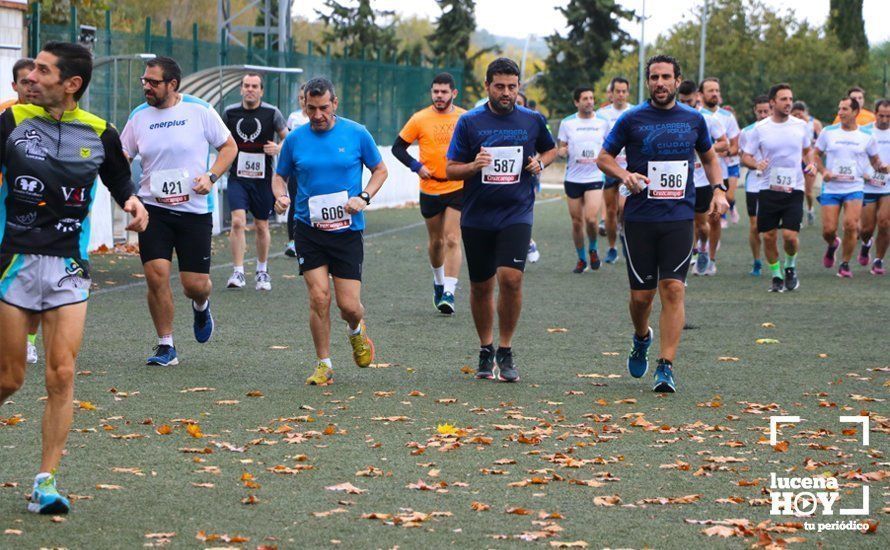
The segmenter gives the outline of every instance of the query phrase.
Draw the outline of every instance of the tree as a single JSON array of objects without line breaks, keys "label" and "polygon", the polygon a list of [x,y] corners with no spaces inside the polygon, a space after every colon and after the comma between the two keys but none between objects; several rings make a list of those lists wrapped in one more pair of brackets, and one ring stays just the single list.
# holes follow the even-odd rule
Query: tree
[{"label": "tree", "polygon": [[371,5],[371,0],[359,0],[355,6],[345,5],[336,0],[325,0],[324,6],[328,11],[316,10],[319,18],[327,28],[323,34],[323,43],[342,46],[346,55],[357,56],[364,50],[375,56],[379,54],[383,59],[390,59],[399,51],[393,22],[394,12],[375,10]]},{"label": "tree", "polygon": [[831,0],[827,26],[828,30],[837,38],[842,48],[854,50],[858,64],[865,63],[868,53],[868,43],[864,27],[863,10],[863,0]]},{"label": "tree", "polygon": [[470,54],[471,37],[476,28],[475,11],[475,0],[436,0],[442,12],[436,22],[436,31],[427,37],[432,51],[431,61],[437,66],[446,67],[458,62],[463,64],[463,103],[467,104],[481,95],[482,86],[479,78],[475,75],[474,68],[478,60],[487,54],[501,51],[495,46],[482,48]]},{"label": "tree", "polygon": [[[72,6],[77,8],[79,23],[97,26],[104,23],[104,13],[110,6],[110,2],[106,0],[40,0],[41,22],[45,24],[69,24],[71,17],[70,11]],[[35,0],[28,3],[33,4]]]},{"label": "tree", "polygon": [[569,28],[568,35],[564,37],[557,32],[546,38],[550,51],[546,63],[548,70],[541,78],[549,108],[557,114],[567,114],[574,111],[572,91],[577,85],[594,83],[603,76],[602,69],[613,50],[619,50],[631,44],[630,36],[620,28],[620,19],[630,20],[635,12],[619,7],[614,0],[570,0],[566,6],[557,8],[565,17]]}]

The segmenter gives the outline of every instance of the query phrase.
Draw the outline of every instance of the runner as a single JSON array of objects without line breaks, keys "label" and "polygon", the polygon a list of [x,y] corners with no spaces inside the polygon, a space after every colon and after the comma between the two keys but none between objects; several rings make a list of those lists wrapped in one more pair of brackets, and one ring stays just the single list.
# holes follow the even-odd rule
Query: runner
[{"label": "runner", "polygon": [[[141,81],[146,102],[133,110],[121,136],[124,151],[129,158],[141,157],[142,175],[138,195],[145,203],[151,218],[147,228],[139,237],[140,254],[148,288],[147,301],[158,340],[153,354],[145,362],[149,365],[176,365],[179,361],[173,337],[174,301],[170,282],[173,250],[177,255],[180,282],[192,305],[194,336],[199,343],[206,343],[213,334],[214,322],[210,309],[211,281],[209,275],[211,260],[212,212],[215,202],[214,182],[229,168],[237,153],[237,145],[220,117],[208,103],[177,91],[182,78],[181,68],[173,58],[159,56],[147,61]],[[208,149],[215,147],[220,153],[208,170]]]},{"label": "runner", "polygon": [[[770,292],[792,291],[800,287],[796,269],[796,261],[799,248],[798,236],[803,216],[804,173],[814,170],[811,158],[810,136],[805,123],[801,120],[790,116],[793,94],[789,84],[781,83],[771,87],[769,93],[771,115],[757,123],[746,136],[742,162],[748,168],[755,171],[755,177],[761,178],[756,213],[758,230],[763,240],[764,255],[769,265],[772,278]],[[782,228],[782,239],[786,256],[784,275],[779,261],[778,242],[778,228]],[[803,162],[804,170],[799,169]]]},{"label": "runner", "polygon": [[[877,144],[869,131],[861,129],[855,122],[861,107],[855,98],[849,96],[840,100],[838,107],[838,117],[841,123],[826,127],[820,135],[816,143],[816,165],[823,179],[822,193],[819,198],[822,209],[823,238],[828,245],[823,261],[824,268],[833,268],[837,249],[842,244],[842,259],[838,271],[838,277],[851,279],[852,275],[849,264],[857,244],[863,197],[864,179],[871,176],[867,168],[869,161],[875,171],[886,174],[889,166],[882,163],[878,154]],[[837,235],[840,209],[843,208],[843,242]],[[821,155],[825,155],[824,164]]]},{"label": "runner", "polygon": [[[603,262],[611,265],[618,260],[618,252],[616,246],[620,213],[624,208],[625,197],[619,194],[619,180],[605,173],[604,188],[604,211],[603,215],[608,243],[608,250]],[[612,129],[620,116],[635,106],[628,102],[629,92],[629,81],[622,77],[613,77],[607,88],[609,94],[610,104],[597,110],[596,116],[605,120]],[[623,150],[616,159],[622,168],[627,169],[627,160]]]},{"label": "runner", "polygon": [[[711,230],[711,225],[708,214],[713,196],[712,188],[700,159],[696,153],[694,176],[695,195],[694,216],[694,233],[696,242],[708,243]],[[712,142],[715,154],[719,154],[727,149],[729,145],[724,127],[718,118],[706,110],[700,110],[704,116]],[[693,260],[691,266],[693,275],[710,276],[716,274],[716,264],[710,260],[707,250],[702,248],[697,255],[693,252]],[[677,101],[696,110],[696,84],[689,79],[681,83],[677,90]]]},{"label": "runner", "polygon": [[305,98],[304,94],[305,88],[305,83],[300,85],[297,95],[298,101],[298,109],[289,114],[286,123],[287,128],[289,132],[294,130],[304,124],[308,123],[309,120],[304,111],[305,107]]},{"label": "runner", "polygon": [[[702,113],[674,101],[681,77],[680,65],[672,56],[656,55],[646,62],[646,77],[650,100],[622,116],[611,130],[598,159],[598,165],[608,176],[618,179],[631,194],[627,199],[624,211],[624,243],[630,289],[630,312],[634,327],[633,347],[627,362],[629,373],[637,379],[648,371],[648,350],[654,337],[649,320],[656,291],[661,295],[660,348],[653,392],[676,392],[672,369],[685,320],[685,281],[692,253],[695,187],[687,184],[693,179],[696,152],[715,191],[708,216],[718,217],[728,208],[721,176],[719,160],[713,149],[706,121]],[[627,151],[627,169],[621,167],[615,158],[623,150]]]},{"label": "runner", "polygon": [[91,52],[79,44],[47,42],[35,60],[35,68],[28,75],[30,104],[16,104],[0,115],[0,165],[8,183],[0,189],[0,312],[0,406],[22,386],[26,375],[26,347],[28,328],[36,317],[44,326],[46,404],[42,424],[42,450],[40,467],[33,486],[28,511],[44,514],[65,514],[71,503],[57,491],[55,473],[60,463],[72,423],[75,364],[82,340],[91,282],[87,248],[90,226],[88,217],[98,175],[117,204],[133,217],[126,229],[141,232],[148,222],[147,212],[133,192],[130,173],[116,129],[108,123],[76,105],[89,84],[92,71]]},{"label": "runner", "polygon": [[[290,208],[286,214],[288,235],[289,240],[283,253],[288,257],[296,258],[296,253],[293,238],[294,225],[296,223],[293,210],[294,206],[294,198],[296,194],[296,179],[292,177],[288,187],[288,193],[291,200]],[[299,87],[298,96],[299,108],[290,114],[287,120],[287,127],[290,132],[304,124],[308,123],[309,119],[304,113],[305,105],[305,83]]]},{"label": "runner", "polygon": [[[809,112],[806,103],[802,101],[795,101],[792,107],[791,115],[807,122],[807,130],[811,137],[813,146],[816,141],[823,128],[821,122],[814,118]],[[813,190],[816,179],[816,173],[814,171],[804,174],[805,186],[806,214],[807,226],[815,225],[814,195]]]},{"label": "runner", "polygon": [[[527,254],[527,261],[530,263],[536,263],[540,260],[541,254],[533,238],[531,237]],[[522,107],[526,107],[528,103],[528,100],[524,93],[519,92],[516,99],[516,105]],[[532,178],[533,186],[535,194],[540,193],[541,187],[540,176],[536,174]],[[535,111],[534,107],[529,106],[529,110]],[[548,132],[550,130],[549,125],[547,125]],[[483,105],[487,103],[486,99]]]},{"label": "runner", "polygon": [[[573,100],[578,112],[563,119],[559,125],[558,150],[559,156],[567,159],[567,163],[564,184],[572,227],[572,238],[578,260],[573,273],[583,273],[588,267],[592,270],[598,270],[601,264],[597,248],[597,215],[602,205],[603,174],[596,165],[596,158],[608,132],[608,122],[594,116],[595,100],[593,87],[581,86],[573,91]],[[585,229],[588,237],[588,246],[589,264],[585,257],[584,242]]]},{"label": "runner", "polygon": [[[757,213],[758,195],[764,178],[758,176],[755,170],[747,169],[745,177],[746,207],[749,219],[749,232],[748,239],[753,258],[752,269],[749,275],[759,277],[762,271],[761,251],[762,245],[762,240],[757,228]],[[765,95],[756,96],[753,102],[753,110],[756,121],[750,125],[741,130],[739,142],[740,150],[744,148],[747,139],[751,130],[755,127],[756,123],[770,116],[770,106],[769,97]],[[755,155],[755,160],[759,163],[762,159]]]},{"label": "runner", "polygon": [[[420,208],[426,224],[428,235],[428,253],[434,281],[434,305],[442,314],[453,314],[455,310],[455,295],[462,259],[460,228],[463,188],[463,181],[449,181],[446,176],[446,154],[457,120],[466,110],[453,105],[458,93],[452,74],[442,72],[433,79],[430,90],[432,105],[414,114],[402,129],[392,148],[393,156],[420,176]],[[413,158],[406,149],[415,141],[419,142],[420,160]]]},{"label": "runner", "polygon": [[[852,86],[847,91],[846,96],[855,99],[860,106],[860,111],[856,118],[856,124],[859,126],[865,126],[874,123],[876,118],[874,113],[864,108],[865,104],[865,94],[864,89],[858,86]],[[837,115],[832,124],[839,124],[841,120],[839,115]]]},{"label": "runner", "polygon": [[[493,379],[495,361],[499,370],[497,379],[504,382],[518,382],[519,374],[512,352],[512,338],[519,319],[522,303],[522,279],[531,235],[535,197],[533,178],[556,158],[556,146],[542,115],[516,105],[520,85],[518,65],[510,59],[498,58],[487,66],[485,85],[489,99],[488,103],[461,116],[455,129],[448,152],[447,177],[464,181],[464,206],[461,223],[471,287],[471,310],[481,345],[476,379]],[[497,313],[499,326],[498,349],[494,349],[493,327],[495,314],[494,292],[496,281],[499,289]]]},{"label": "runner", "polygon": [[246,214],[249,210],[254,219],[257,259],[255,278],[255,289],[259,291],[271,291],[271,278],[268,272],[268,258],[271,239],[269,220],[275,200],[271,187],[273,157],[278,154],[279,148],[274,139],[277,135],[282,141],[287,135],[284,117],[277,108],[262,101],[264,88],[262,76],[257,73],[247,73],[242,78],[240,90],[242,101],[225,108],[222,118],[234,138],[238,148],[238,157],[231,167],[228,179],[228,198],[232,217],[229,237],[235,269],[226,286],[231,289],[239,289],[245,287],[244,260],[246,245],[245,233],[247,221]]},{"label": "runner", "polygon": [[[877,225],[877,233],[874,259],[870,271],[874,275],[881,275],[885,274],[884,257],[890,243],[890,188],[886,174],[876,171],[866,182],[865,187],[864,204],[862,214],[862,235],[863,243],[859,259],[861,265],[867,265],[873,234]],[[878,149],[878,154],[884,164],[890,164],[890,100],[880,99],[875,103],[876,122],[869,127]]]},{"label": "runner", "polygon": [[[347,324],[347,332],[355,363],[360,367],[369,367],[375,356],[374,344],[368,336],[361,296],[362,265],[364,257],[363,234],[365,223],[363,211],[386,180],[388,173],[376,144],[365,127],[351,120],[337,116],[338,99],[331,81],[325,78],[314,78],[305,84],[305,111],[311,122],[294,130],[284,141],[273,182],[276,212],[283,213],[289,209],[288,181],[296,178],[295,214],[296,221],[294,234],[300,272],[307,285],[310,309],[310,327],[317,357],[314,373],[305,381],[310,385],[326,385],[334,381],[330,349],[330,325],[331,278],[341,317]],[[362,186],[363,166],[371,169],[371,177],[363,191]]]}]

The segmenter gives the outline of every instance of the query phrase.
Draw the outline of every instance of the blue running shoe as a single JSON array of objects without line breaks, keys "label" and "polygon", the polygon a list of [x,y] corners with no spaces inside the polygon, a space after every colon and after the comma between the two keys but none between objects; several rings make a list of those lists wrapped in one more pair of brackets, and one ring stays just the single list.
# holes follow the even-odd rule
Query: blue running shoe
[{"label": "blue running shoe", "polygon": [[444,285],[439,285],[434,283],[434,306],[438,308],[439,303],[441,302],[444,291]]},{"label": "blue running shoe", "polygon": [[762,264],[761,260],[757,259],[753,261],[753,263],[751,272],[749,273],[751,276],[760,277],[762,272]]},{"label": "blue running shoe", "polygon": [[174,346],[166,345],[159,345],[154,348],[154,355],[148,358],[145,365],[150,365],[167,366],[178,365],[177,353]]},{"label": "blue running shoe", "polygon": [[203,311],[197,311],[192,303],[194,317],[193,326],[195,339],[199,343],[205,343],[210,340],[213,334],[215,325],[208,298],[207,308]]},{"label": "blue running shoe", "polygon": [[604,260],[605,264],[613,264],[617,261],[618,257],[618,252],[616,248],[609,248]]},{"label": "blue running shoe", "polygon": [[630,374],[635,378],[640,378],[645,375],[648,370],[648,350],[652,342],[653,332],[650,326],[646,338],[641,339],[634,333],[633,340],[633,346],[627,361],[627,367]]},{"label": "blue running shoe", "polygon": [[701,250],[696,259],[696,262],[693,270],[693,274],[697,276],[704,275],[707,269],[710,262],[710,259],[707,253]]},{"label": "blue running shoe", "polygon": [[676,389],[672,374],[672,367],[670,363],[665,361],[666,360],[659,359],[654,377],[655,380],[653,388],[653,392],[668,393],[674,393]]},{"label": "blue running shoe", "polygon": [[452,292],[444,292],[441,298],[437,304],[437,308],[442,314],[451,315],[455,313],[455,298]]},{"label": "blue running shoe", "polygon": [[63,514],[67,514],[70,508],[70,504],[68,500],[57,492],[54,474],[51,474],[39,481],[35,480],[34,486],[28,506],[28,510],[34,513],[54,515]]}]

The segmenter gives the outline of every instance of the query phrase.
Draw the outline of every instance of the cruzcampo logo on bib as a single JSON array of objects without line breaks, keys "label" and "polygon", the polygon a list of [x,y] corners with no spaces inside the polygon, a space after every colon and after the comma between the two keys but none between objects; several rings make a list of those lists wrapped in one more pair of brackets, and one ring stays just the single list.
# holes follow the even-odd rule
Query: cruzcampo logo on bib
[{"label": "cruzcampo logo on bib", "polygon": [[86,147],[82,147],[80,150],[80,154],[82,158],[89,158],[91,154],[91,149]]}]

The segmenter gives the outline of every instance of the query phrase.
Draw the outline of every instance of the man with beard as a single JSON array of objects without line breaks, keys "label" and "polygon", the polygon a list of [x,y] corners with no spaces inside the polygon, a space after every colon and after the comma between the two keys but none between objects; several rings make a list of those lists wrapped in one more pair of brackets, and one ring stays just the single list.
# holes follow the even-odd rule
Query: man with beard
[{"label": "man with beard", "polygon": [[[518,65],[510,59],[498,58],[487,66],[485,84],[489,101],[461,116],[455,129],[448,152],[446,173],[450,180],[464,180],[464,203],[461,225],[471,286],[471,310],[480,342],[479,364],[476,379],[493,379],[495,362],[498,368],[497,380],[514,383],[520,379],[512,350],[512,338],[519,320],[522,302],[522,280],[531,236],[535,195],[533,178],[557,157],[556,145],[541,114],[516,105],[520,86]],[[499,288],[497,311],[499,328],[497,352],[494,348],[495,285]]]},{"label": "man with beard", "polygon": [[[749,219],[749,245],[753,258],[752,269],[749,275],[759,277],[762,271],[762,261],[760,260],[762,244],[762,240],[757,228],[757,209],[759,192],[763,179],[762,175],[758,177],[755,170],[747,170],[745,179],[746,207]],[[760,95],[754,98],[752,107],[755,118],[755,122],[741,130],[739,141],[740,150],[744,149],[747,137],[754,127],[756,123],[770,116],[770,104],[768,96]],[[762,158],[755,157],[758,163]]]},{"label": "man with beard", "polygon": [[[428,230],[428,253],[434,281],[434,306],[443,314],[453,314],[455,310],[455,293],[462,260],[460,222],[464,181],[450,181],[446,176],[446,155],[457,120],[466,111],[453,103],[458,93],[453,76],[448,73],[440,73],[433,79],[430,90],[432,105],[414,114],[400,132],[392,148],[393,155],[420,177],[420,209]],[[413,158],[406,149],[415,141],[419,144],[420,160]]]},{"label": "man with beard", "polygon": [[[708,215],[717,218],[728,209],[718,156],[714,152],[707,123],[701,113],[674,100],[681,77],[678,60],[666,55],[656,55],[647,60],[645,73],[650,100],[623,115],[611,130],[598,159],[598,165],[608,176],[619,179],[630,193],[624,206],[624,245],[630,283],[630,312],[634,327],[633,345],[626,366],[633,377],[641,378],[648,371],[648,350],[654,337],[649,319],[656,291],[660,293],[662,308],[660,323],[660,353],[654,378],[653,392],[676,392],[672,369],[685,320],[685,281],[692,253],[695,186],[691,185],[697,153],[714,192]],[[627,151],[627,170],[618,164],[616,157],[623,149]]]},{"label": "man with beard", "polygon": [[[884,257],[890,244],[890,187],[887,175],[881,172],[876,172],[865,182],[864,193],[864,203],[862,211],[862,233],[863,245],[860,254],[860,264],[864,258],[867,265],[869,254],[869,247],[864,243],[871,243],[871,238],[877,227],[877,235],[875,241],[875,254],[870,271],[873,275],[885,275]],[[879,157],[886,164],[890,164],[890,99],[879,99],[875,105],[876,122],[869,127],[876,143]]]},{"label": "man with beard", "polygon": [[246,214],[249,209],[254,219],[257,259],[257,265],[254,279],[256,291],[271,291],[271,282],[267,264],[271,237],[269,227],[269,220],[275,201],[271,188],[272,162],[279,149],[274,140],[276,135],[283,140],[287,134],[284,117],[276,107],[262,101],[263,93],[263,77],[257,73],[247,73],[242,79],[241,90],[242,102],[226,107],[223,118],[238,147],[238,157],[231,167],[228,179],[228,197],[232,218],[229,238],[233,257],[234,271],[227,283],[229,289],[239,289],[245,286],[244,269]]},{"label": "man with beard", "polygon": [[[159,56],[148,61],[141,79],[146,102],[133,110],[122,133],[123,150],[130,159],[140,155],[143,169],[139,192],[150,214],[148,229],[139,236],[140,255],[148,288],[147,301],[158,339],[154,352],[145,363],[149,365],[175,365],[179,362],[173,338],[174,303],[170,281],[173,250],[177,256],[180,280],[185,294],[192,302],[194,337],[200,343],[206,343],[213,335],[214,324],[209,301],[212,285],[209,275],[211,260],[212,212],[215,204],[214,183],[231,165],[237,153],[237,145],[219,115],[207,102],[177,91],[182,78],[181,68],[173,58]],[[213,166],[208,167],[208,151],[211,146],[219,151]]]}]

